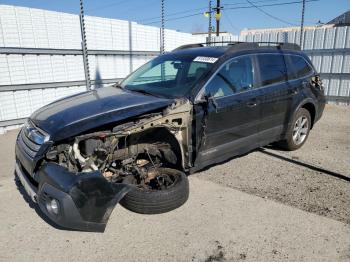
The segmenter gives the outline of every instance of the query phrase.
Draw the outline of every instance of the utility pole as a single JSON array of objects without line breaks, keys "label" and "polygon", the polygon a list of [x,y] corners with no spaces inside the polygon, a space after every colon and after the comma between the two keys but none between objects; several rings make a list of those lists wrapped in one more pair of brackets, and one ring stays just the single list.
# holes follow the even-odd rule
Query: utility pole
[{"label": "utility pole", "polygon": [[85,23],[84,16],[83,0],[80,0],[80,25],[82,40],[81,44],[82,46],[83,57],[84,67],[85,76],[86,86],[87,90],[91,90],[91,85],[89,68],[88,55],[86,39]]},{"label": "utility pole", "polygon": [[302,5],[302,15],[301,19],[300,32],[300,47],[303,48],[302,46],[303,44],[303,39],[304,27],[304,23],[305,7],[305,2],[307,1],[303,0]]},{"label": "utility pole", "polygon": [[211,41],[212,25],[212,0],[209,0],[209,7],[208,11],[209,19],[208,34],[208,42],[210,46]]},{"label": "utility pole", "polygon": [[219,36],[220,28],[220,23],[221,13],[220,0],[217,0],[216,15],[215,14],[216,20],[216,36]]}]

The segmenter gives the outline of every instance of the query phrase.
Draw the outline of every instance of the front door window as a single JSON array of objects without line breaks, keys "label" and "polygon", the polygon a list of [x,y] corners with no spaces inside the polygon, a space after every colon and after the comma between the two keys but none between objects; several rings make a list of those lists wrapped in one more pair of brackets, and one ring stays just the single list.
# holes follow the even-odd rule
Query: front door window
[{"label": "front door window", "polygon": [[227,96],[234,94],[243,92],[248,90],[254,87],[254,77],[253,79],[254,71],[251,57],[247,56],[236,58],[227,63],[214,77],[209,83],[206,87],[205,94],[208,96],[215,97],[215,98]]}]

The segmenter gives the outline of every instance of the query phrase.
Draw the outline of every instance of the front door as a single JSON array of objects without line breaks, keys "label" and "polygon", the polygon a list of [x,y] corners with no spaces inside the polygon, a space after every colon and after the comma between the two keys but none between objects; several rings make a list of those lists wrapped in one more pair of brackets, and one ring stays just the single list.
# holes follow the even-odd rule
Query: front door
[{"label": "front door", "polygon": [[255,78],[254,59],[249,55],[244,55],[230,60],[210,79],[205,87],[205,95],[207,98],[206,110],[199,110],[201,106],[197,105],[195,108],[196,114],[201,114],[195,118],[200,120],[204,111],[204,121],[197,121],[197,130],[201,130],[200,125],[204,126],[202,133],[197,140],[200,144],[198,148],[198,153],[195,165],[204,166],[213,163],[222,161],[235,155],[244,153],[256,147],[257,142],[256,137],[260,120],[260,102],[257,98],[257,94],[258,90],[254,88],[256,82]]}]

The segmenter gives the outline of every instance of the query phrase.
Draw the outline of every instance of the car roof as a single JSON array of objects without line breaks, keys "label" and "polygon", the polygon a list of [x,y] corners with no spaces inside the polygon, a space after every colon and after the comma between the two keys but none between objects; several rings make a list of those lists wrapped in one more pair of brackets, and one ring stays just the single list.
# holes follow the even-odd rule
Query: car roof
[{"label": "car roof", "polygon": [[170,54],[179,55],[205,56],[214,57],[221,57],[225,55],[227,57],[231,57],[237,54],[249,54],[269,52],[269,53],[292,54],[296,54],[303,55],[303,52],[300,51],[300,47],[298,45],[291,43],[279,43],[263,42],[259,43],[247,42],[234,42],[227,45],[223,46],[224,42],[222,43],[213,43],[216,44],[221,44],[221,46],[208,46],[208,44],[194,44],[184,45],[179,47],[171,52]]}]

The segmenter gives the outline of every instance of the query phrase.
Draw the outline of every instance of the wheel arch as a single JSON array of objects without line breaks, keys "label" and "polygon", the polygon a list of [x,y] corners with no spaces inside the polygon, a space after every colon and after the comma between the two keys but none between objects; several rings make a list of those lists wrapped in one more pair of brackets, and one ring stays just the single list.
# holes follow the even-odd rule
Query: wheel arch
[{"label": "wheel arch", "polygon": [[169,143],[169,144],[176,155],[177,157],[177,161],[176,168],[182,171],[184,170],[184,151],[181,143],[176,137],[168,128],[164,127],[153,127],[155,128],[151,128],[139,133],[131,135],[129,139],[129,142],[134,143],[132,144],[139,143],[162,142]]},{"label": "wheel arch", "polygon": [[316,115],[316,107],[314,103],[309,101],[306,101],[306,102],[302,104],[299,108],[303,108],[309,111],[311,118],[311,128],[313,127]]},{"label": "wheel arch", "polygon": [[299,104],[295,109],[292,115],[291,122],[290,120],[290,125],[291,125],[295,115],[301,107],[309,111],[311,118],[311,129],[313,126],[315,121],[317,110],[316,112],[317,108],[316,105],[312,99],[308,98],[306,99],[305,99],[300,103]]}]

